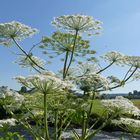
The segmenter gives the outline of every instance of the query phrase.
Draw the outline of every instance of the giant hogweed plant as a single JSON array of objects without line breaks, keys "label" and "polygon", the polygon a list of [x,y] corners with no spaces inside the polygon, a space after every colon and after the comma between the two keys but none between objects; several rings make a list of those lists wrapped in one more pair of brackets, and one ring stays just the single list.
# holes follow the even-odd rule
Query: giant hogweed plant
[{"label": "giant hogweed plant", "polygon": [[[74,135],[74,139],[79,140],[87,140],[91,138],[110,122],[112,118],[119,114],[115,113],[110,117],[107,116],[106,120],[98,129],[94,131],[92,130],[95,124],[89,126],[90,117],[94,108],[93,100],[94,100],[96,94],[105,91],[114,89],[123,86],[130,80],[135,80],[139,79],[139,71],[137,71],[140,67],[140,57],[136,56],[129,56],[113,51],[106,53],[102,58],[109,63],[104,67],[101,66],[94,56],[95,51],[90,48],[89,40],[83,40],[83,35],[98,35],[100,31],[102,22],[96,20],[89,16],[74,14],[76,15],[66,15],[54,18],[52,25],[56,27],[59,31],[54,32],[51,37],[43,36],[40,42],[32,46],[28,52],[18,43],[26,38],[31,36],[39,31],[30,27],[19,22],[14,21],[7,23],[0,23],[0,44],[9,47],[14,45],[21,51],[20,56],[16,63],[25,68],[32,67],[38,74],[33,75],[25,77],[21,76],[16,77],[16,80],[23,85],[29,88],[33,88],[40,92],[39,97],[42,107],[36,102],[33,103],[26,99],[22,106],[24,109],[23,115],[18,115],[18,117],[14,114],[12,110],[8,109],[8,110],[16,120],[26,128],[33,135],[34,139],[39,140],[48,140],[53,139],[58,140],[62,139],[62,132],[68,129],[67,128],[71,129]],[[38,47],[38,48],[42,49],[43,54],[45,54],[48,60],[48,64],[50,62],[49,58],[55,58],[55,56],[59,55],[63,63],[63,68],[56,74],[45,69],[45,61],[33,55],[33,49]],[[129,67],[126,73],[122,79],[118,79],[117,77],[113,76],[103,77],[102,73],[114,64]],[[82,132],[80,136],[72,126],[71,123],[73,117],[80,117],[81,121],[81,126]],[[36,131],[34,131],[28,121],[29,116],[36,121]],[[82,91],[83,92],[82,96],[75,95],[73,92],[74,87]],[[54,133],[49,130],[50,121],[54,126]],[[72,68],[72,64],[76,64],[78,65]],[[39,110],[39,114],[35,113]],[[39,118],[40,115],[43,118]],[[97,120],[95,123],[99,122]],[[44,137],[42,131],[43,129]]]}]

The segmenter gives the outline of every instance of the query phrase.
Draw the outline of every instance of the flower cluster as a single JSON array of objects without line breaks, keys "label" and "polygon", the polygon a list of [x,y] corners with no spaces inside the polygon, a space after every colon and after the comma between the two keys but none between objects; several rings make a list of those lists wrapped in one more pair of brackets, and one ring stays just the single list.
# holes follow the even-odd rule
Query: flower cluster
[{"label": "flower cluster", "polygon": [[125,56],[124,59],[124,63],[131,66],[138,68],[140,68],[140,57],[138,56]]},{"label": "flower cluster", "polygon": [[79,73],[81,74],[79,75],[83,75],[93,73],[97,73],[100,69],[95,63],[91,63],[87,62],[85,63],[83,63],[79,64],[77,68]]},{"label": "flower cluster", "polygon": [[7,108],[12,109],[10,110],[15,110],[19,109],[22,104],[24,100],[24,96],[22,95],[21,95],[15,91],[13,90],[11,90],[6,87],[0,87],[0,99],[8,100],[7,104],[4,103],[3,107],[6,109]]},{"label": "flower cluster", "polygon": [[[39,47],[40,48],[43,50],[43,54],[46,54],[48,57],[48,59],[51,59],[55,57],[56,56],[64,54],[67,59],[71,54],[73,50],[74,39],[75,35],[73,34],[68,33],[64,33],[57,31],[58,32],[54,32],[51,37],[43,37],[41,41],[41,43]],[[76,39],[74,50],[74,56],[73,61],[74,61],[78,60],[74,58],[79,57],[81,60],[81,56],[83,59],[87,59],[89,62],[89,56],[94,54],[97,52],[94,50],[90,49],[89,41],[87,40],[82,39],[82,38],[79,34]],[[90,59],[92,60],[96,58],[92,57]],[[66,59],[62,58],[61,61],[63,61]]]},{"label": "flower cluster", "polygon": [[83,15],[75,14],[73,15],[66,15],[54,18],[54,21],[52,23],[55,27],[66,30],[72,32],[78,31],[82,33],[86,32],[90,35],[99,33],[97,31],[101,29],[101,22],[97,20],[93,19],[93,17]]},{"label": "flower cluster", "polygon": [[107,78],[110,84],[112,84],[117,85],[121,83],[121,80],[116,77],[112,75],[110,76],[107,77]]},{"label": "flower cluster", "polygon": [[31,112],[29,112],[25,113],[22,117],[25,119],[28,119],[34,117],[32,116],[41,118],[43,116],[44,112],[41,110],[37,109],[35,110],[31,110]]},{"label": "flower cluster", "polygon": [[133,77],[132,75],[133,80],[139,80],[140,78],[140,72],[139,70],[135,73],[134,73]]},{"label": "flower cluster", "polygon": [[108,82],[106,78],[101,76],[101,75],[93,73],[89,73],[91,74],[85,74],[84,76],[77,78],[77,79],[76,81],[80,89],[87,92],[100,90],[103,89],[101,90],[106,90],[110,87],[109,86]]},{"label": "flower cluster", "polygon": [[37,32],[37,29],[32,28],[28,26],[16,21],[11,21],[13,22],[4,23],[0,23],[0,44],[1,44],[5,46],[11,46],[13,43],[13,37],[16,40],[22,40],[26,38],[31,36]]},{"label": "flower cluster", "polygon": [[0,127],[9,126],[15,126],[16,124],[16,119],[11,118],[11,119],[0,120]]},{"label": "flower cluster", "polygon": [[116,110],[117,109],[123,110],[121,111],[125,114],[128,114],[136,116],[140,116],[140,110],[135,106],[134,105],[131,101],[121,96],[118,96],[114,99],[110,99],[102,100],[101,102],[103,105],[104,106],[108,109],[112,111]]},{"label": "flower cluster", "polygon": [[125,55],[115,51],[112,51],[107,53],[103,56],[102,57],[103,59],[112,63],[113,62],[117,64],[122,65],[124,62],[124,57]]},{"label": "flower cluster", "polygon": [[51,109],[50,111],[54,110],[65,111],[63,112],[67,114],[68,112],[70,113],[71,111],[74,112],[77,110],[80,111],[80,110],[84,110],[88,105],[87,100],[85,99],[80,98],[82,97],[77,97],[76,95],[70,94],[60,94],[56,95],[52,96],[53,95],[47,96],[48,100],[48,108]]},{"label": "flower cluster", "polygon": [[140,120],[133,119],[129,118],[121,118],[118,120],[114,119],[113,121],[112,119],[112,123],[116,125],[124,125],[122,126],[126,125],[124,126],[130,126],[135,128],[139,128],[140,130]]},{"label": "flower cluster", "polygon": [[[66,33],[59,32],[57,31],[56,33],[55,31],[51,37],[43,37],[41,43],[42,43],[40,47],[39,45],[40,48],[45,48],[47,52],[47,50],[49,50],[53,51],[57,53],[58,53],[58,55],[63,53],[64,52],[72,52],[73,42],[74,44],[73,40],[75,36],[74,34]],[[83,40],[81,36],[78,35],[76,40],[75,49],[75,53],[82,53],[82,49],[83,51],[83,52],[87,50],[89,47],[89,41],[87,40]]]},{"label": "flower cluster", "polygon": [[[32,68],[32,66],[35,67],[37,66],[35,65],[38,64],[40,66],[44,66],[45,64],[45,60],[42,59],[38,57],[32,55],[30,56],[20,56],[17,61],[14,62],[18,64],[23,68]],[[33,62],[37,63],[35,64]]]},{"label": "flower cluster", "polygon": [[[96,74],[100,69],[95,63],[91,63],[87,62],[85,63],[81,63],[76,66],[77,67],[70,68],[67,74],[68,78],[69,79],[73,79],[73,80],[79,77],[81,77],[88,74],[94,74],[92,73]],[[61,74],[63,70],[61,70],[60,72]]]},{"label": "flower cluster", "polygon": [[27,77],[20,76],[16,77],[16,80],[20,83],[26,86],[31,88],[35,88],[41,92],[47,94],[53,93],[57,93],[64,90],[64,89],[68,89],[71,88],[72,85],[68,82],[67,81],[63,81],[55,76],[55,74],[51,72],[44,72],[44,73],[32,75]]}]

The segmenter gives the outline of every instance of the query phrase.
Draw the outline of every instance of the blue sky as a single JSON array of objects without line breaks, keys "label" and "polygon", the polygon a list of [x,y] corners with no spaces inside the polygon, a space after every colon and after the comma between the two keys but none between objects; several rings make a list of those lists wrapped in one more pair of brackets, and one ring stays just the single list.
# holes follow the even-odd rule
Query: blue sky
[{"label": "blue sky", "polygon": [[[0,22],[9,22],[14,20],[19,21],[32,27],[34,27],[40,30],[39,34],[36,35],[31,38],[25,40],[21,43],[26,50],[29,50],[30,46],[34,43],[36,43],[40,40],[43,35],[49,35],[55,30],[50,23],[53,19],[55,17],[62,15],[73,14],[77,13],[92,16],[96,19],[103,21],[103,30],[101,35],[97,37],[94,36],[90,38],[91,43],[91,47],[97,51],[97,55],[101,55],[109,51],[114,50],[130,55],[135,55],[140,56],[140,7],[139,9],[140,1],[138,0],[1,0],[0,11]],[[18,89],[19,85],[12,78],[17,75],[27,75],[33,73],[27,70],[19,68],[19,66],[13,63],[16,58],[16,56],[10,51],[19,52],[14,46],[10,48],[6,48],[1,45],[0,48],[0,62],[1,66],[0,71],[0,85],[6,85],[11,88]],[[125,92],[132,91],[135,89],[140,90],[140,82],[138,81],[130,84],[122,88],[112,91],[113,92]],[[118,67],[114,67],[112,70],[108,70],[106,74],[115,73],[121,77],[125,71],[121,71]],[[47,66],[49,69],[54,70],[61,67],[61,63],[59,66],[57,59],[53,64],[54,65]],[[40,55],[37,50],[34,54]]]}]

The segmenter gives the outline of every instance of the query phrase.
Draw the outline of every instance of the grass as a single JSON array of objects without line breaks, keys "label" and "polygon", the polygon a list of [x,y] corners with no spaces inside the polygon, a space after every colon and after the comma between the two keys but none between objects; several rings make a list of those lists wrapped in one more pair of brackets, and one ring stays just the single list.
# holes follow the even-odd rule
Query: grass
[{"label": "grass", "polygon": [[103,106],[100,99],[96,99],[93,101],[92,114],[94,114],[94,116],[98,118],[98,117],[103,120],[111,113],[107,108]]},{"label": "grass", "polygon": [[140,110],[140,99],[134,99],[130,100],[132,101],[134,105],[138,107]]},{"label": "grass", "polygon": [[100,116],[102,116],[104,112],[104,110],[105,110],[100,101],[101,100],[94,100],[93,102],[92,113],[96,114]]}]

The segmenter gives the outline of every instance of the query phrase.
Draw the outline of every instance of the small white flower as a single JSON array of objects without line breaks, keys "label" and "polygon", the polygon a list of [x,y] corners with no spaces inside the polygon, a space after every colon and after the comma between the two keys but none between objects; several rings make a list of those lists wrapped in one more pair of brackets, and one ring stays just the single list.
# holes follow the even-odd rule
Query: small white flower
[{"label": "small white flower", "polygon": [[121,118],[118,120],[114,119],[116,120],[112,120],[112,123],[116,125],[124,125],[122,126],[126,125],[124,126],[130,126],[135,128],[139,128],[140,130],[140,120],[133,119],[129,118]]},{"label": "small white flower", "polygon": [[55,27],[66,30],[72,32],[78,31],[82,33],[86,32],[90,35],[98,33],[98,30],[102,29],[101,28],[101,22],[97,20],[93,19],[93,17],[89,16],[82,15],[76,14],[72,15],[66,15],[54,18],[54,21],[52,23]]},{"label": "small white flower", "polygon": [[50,71],[43,71],[42,74],[48,76],[49,75],[50,76],[54,76],[55,78],[56,74],[54,72]]},{"label": "small white flower", "polygon": [[0,44],[4,45],[5,46],[11,46],[13,43],[12,37],[13,38],[16,40],[22,40],[26,38],[31,36],[37,32],[37,29],[34,29],[28,26],[16,21],[11,21],[13,22],[4,23],[0,23]]}]

